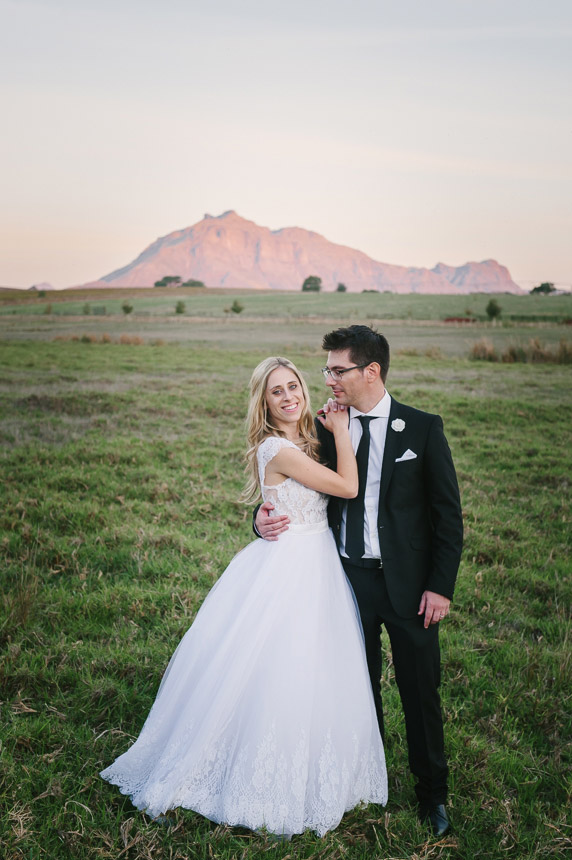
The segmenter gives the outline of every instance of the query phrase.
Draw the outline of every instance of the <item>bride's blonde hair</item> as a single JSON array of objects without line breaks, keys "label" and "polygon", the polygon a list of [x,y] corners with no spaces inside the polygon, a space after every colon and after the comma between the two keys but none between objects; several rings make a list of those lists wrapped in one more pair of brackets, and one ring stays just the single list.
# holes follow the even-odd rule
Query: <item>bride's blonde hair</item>
[{"label": "bride's blonde hair", "polygon": [[249,502],[258,498],[261,491],[256,453],[259,446],[264,439],[272,435],[286,438],[285,433],[275,426],[269,413],[266,401],[266,390],[270,373],[281,367],[287,368],[293,372],[299,381],[304,398],[304,403],[298,426],[298,430],[301,441],[298,447],[312,458],[317,459],[318,442],[316,437],[313,417],[311,412],[309,392],[303,377],[294,364],[284,357],[267,357],[253,371],[250,382],[250,396],[246,421],[247,439],[246,465],[247,481],[241,497],[241,501]]}]

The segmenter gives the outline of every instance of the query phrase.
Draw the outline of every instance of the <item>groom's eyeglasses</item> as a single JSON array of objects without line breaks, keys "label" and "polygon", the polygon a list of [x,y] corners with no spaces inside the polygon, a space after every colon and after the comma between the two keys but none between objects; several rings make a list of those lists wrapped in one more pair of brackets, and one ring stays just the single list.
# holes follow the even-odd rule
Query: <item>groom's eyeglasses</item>
[{"label": "groom's eyeglasses", "polygon": [[327,367],[321,368],[321,373],[323,374],[326,381],[330,378],[335,382],[339,382],[342,378],[344,374],[352,370],[356,369],[360,369],[365,367],[369,365],[369,363],[365,363],[367,364],[358,365],[338,370],[334,370]]}]

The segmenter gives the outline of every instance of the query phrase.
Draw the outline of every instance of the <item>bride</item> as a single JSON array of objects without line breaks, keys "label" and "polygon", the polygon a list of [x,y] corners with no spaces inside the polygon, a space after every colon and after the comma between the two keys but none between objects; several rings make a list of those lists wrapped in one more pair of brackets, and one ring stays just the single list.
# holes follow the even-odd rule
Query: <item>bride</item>
[{"label": "bride", "polygon": [[136,742],[100,774],[154,818],[178,806],[196,811],[211,820],[287,836],[310,829],[322,835],[339,824],[344,812],[364,802],[386,803],[387,795],[385,760],[372,696],[360,624],[352,592],[344,574],[326,516],[328,494],[351,499],[358,493],[357,469],[349,435],[347,413],[342,409],[319,419],[335,438],[338,467],[335,473],[319,463],[307,386],[294,364],[281,357],[264,359],[252,373],[247,424],[249,481],[244,498],[260,495],[291,520],[290,528],[276,543],[257,539],[236,555],[212,589],[169,662],[154,704]]}]

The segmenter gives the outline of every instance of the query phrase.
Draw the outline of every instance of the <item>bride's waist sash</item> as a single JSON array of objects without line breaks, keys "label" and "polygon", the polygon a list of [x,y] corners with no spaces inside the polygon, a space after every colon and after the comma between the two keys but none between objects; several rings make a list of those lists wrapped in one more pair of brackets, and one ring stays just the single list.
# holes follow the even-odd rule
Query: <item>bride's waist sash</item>
[{"label": "bride's waist sash", "polygon": [[288,527],[288,533],[295,535],[312,535],[321,533],[327,531],[329,528],[329,524],[327,518],[317,523],[290,523]]}]

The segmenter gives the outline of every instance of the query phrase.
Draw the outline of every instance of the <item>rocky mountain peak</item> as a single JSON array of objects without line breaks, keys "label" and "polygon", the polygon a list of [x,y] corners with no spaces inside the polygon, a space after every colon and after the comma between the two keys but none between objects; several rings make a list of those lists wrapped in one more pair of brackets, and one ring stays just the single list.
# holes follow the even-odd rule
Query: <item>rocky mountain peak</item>
[{"label": "rocky mountain peak", "polygon": [[320,234],[298,227],[287,227],[272,231],[242,217],[234,210],[228,210],[217,216],[207,214],[196,224],[161,237],[149,246],[131,263],[110,273],[95,283],[104,286],[151,286],[166,275],[198,280],[209,286],[282,290],[299,290],[306,277],[311,274],[321,276],[324,291],[334,291],[341,281],[350,293],[371,290],[405,293],[415,293],[522,292],[505,267],[492,260],[455,267],[440,262],[432,269],[391,265],[373,260],[361,251],[330,242]]}]

